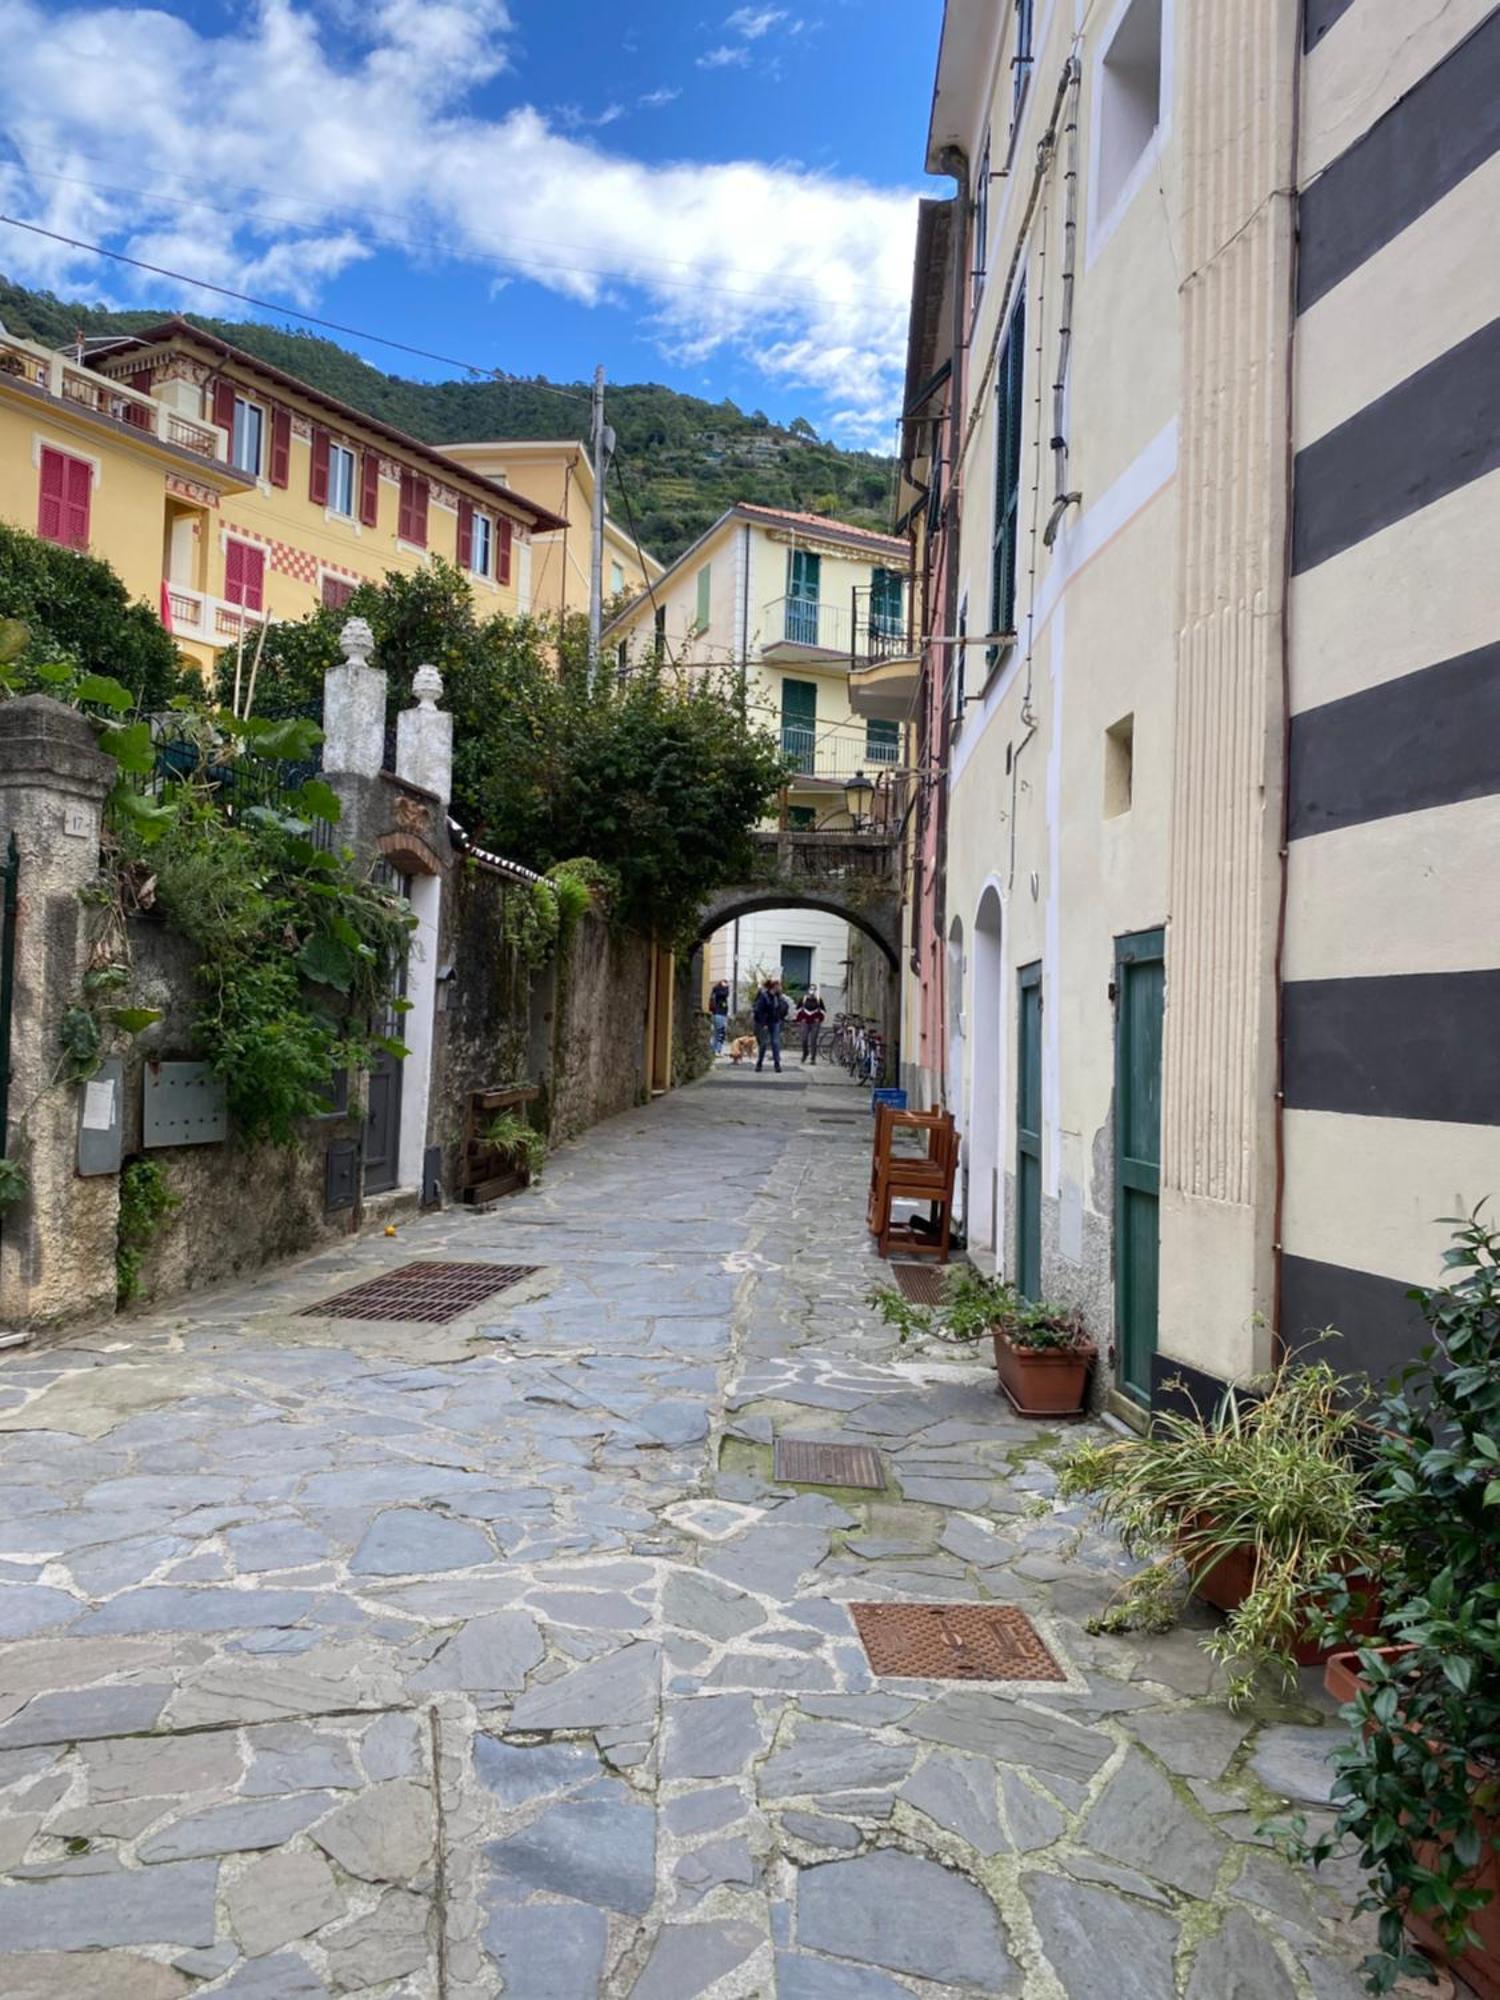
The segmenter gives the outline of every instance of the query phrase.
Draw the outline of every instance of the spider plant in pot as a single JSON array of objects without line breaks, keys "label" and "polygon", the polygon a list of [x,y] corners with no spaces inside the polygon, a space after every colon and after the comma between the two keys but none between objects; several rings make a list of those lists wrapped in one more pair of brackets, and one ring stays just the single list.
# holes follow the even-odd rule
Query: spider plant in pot
[{"label": "spider plant in pot", "polygon": [[1177,1619],[1186,1587],[1228,1612],[1224,1624],[1205,1638],[1205,1648],[1226,1670],[1231,1706],[1244,1702],[1263,1669],[1290,1687],[1299,1665],[1318,1655],[1318,1634],[1331,1592],[1364,1604],[1380,1561],[1381,1524],[1368,1473],[1359,1409],[1348,1382],[1324,1362],[1290,1363],[1242,1392],[1230,1388],[1212,1415],[1164,1410],[1144,1438],[1080,1447],[1063,1469],[1061,1490],[1066,1497],[1090,1497],[1097,1517],[1114,1528],[1130,1554],[1152,1558],[1093,1628],[1166,1630]]},{"label": "spider plant in pot", "polygon": [[[1366,1961],[1368,1991],[1386,1994],[1403,1975],[1431,1970],[1406,1940],[1408,1932],[1461,1975],[1484,2000],[1500,2000],[1500,1236],[1475,1213],[1454,1220],[1446,1286],[1413,1293],[1436,1339],[1404,1372],[1373,1411],[1377,1434],[1373,1482],[1386,1550],[1381,1569],[1383,1611],[1378,1638],[1329,1661],[1328,1685],[1347,1697],[1352,1736],[1336,1757],[1334,1829],[1311,1843],[1298,1823],[1283,1840],[1290,1854],[1317,1862],[1352,1847],[1367,1875],[1361,1907],[1379,1915],[1379,1951]],[[1360,1637],[1341,1605],[1333,1620],[1346,1642]]]}]

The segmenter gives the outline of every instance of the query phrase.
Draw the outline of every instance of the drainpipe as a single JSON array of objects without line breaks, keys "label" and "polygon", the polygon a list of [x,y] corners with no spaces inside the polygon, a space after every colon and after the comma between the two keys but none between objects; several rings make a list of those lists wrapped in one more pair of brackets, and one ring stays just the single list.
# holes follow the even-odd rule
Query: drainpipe
[{"label": "drainpipe", "polygon": [[[943,505],[943,534],[945,557],[943,632],[950,635],[958,631],[960,588],[959,539],[961,520],[961,445],[964,417],[968,243],[972,199],[968,157],[958,148],[946,150],[939,163],[959,184],[954,206],[959,239],[953,247],[949,466]],[[952,998],[946,990],[949,973],[946,945],[946,864],[949,794],[949,765],[953,720],[945,680],[947,661],[944,657],[941,674],[934,667],[933,686],[940,691],[941,718],[937,746],[937,768],[940,775],[935,814],[935,868],[932,898],[932,925],[939,942],[940,1021],[947,1023]],[[952,1109],[948,1094],[957,1081],[949,1078],[947,1035],[939,1036],[938,1060],[943,1080],[942,1100]]]},{"label": "drainpipe", "polygon": [[[1283,378],[1285,494],[1283,566],[1281,575],[1279,654],[1282,708],[1281,783],[1281,821],[1278,860],[1278,900],[1273,969],[1275,1002],[1274,1191],[1272,1230],[1272,1362],[1278,1365],[1285,1359],[1286,1347],[1282,1326],[1284,1279],[1283,1217],[1285,1188],[1285,1042],[1284,971],[1289,891],[1291,678],[1289,638],[1295,484],[1294,374],[1298,246],[1298,232],[1293,226],[1289,261],[1286,340]],[[1292,59],[1289,197],[1296,220],[1300,161],[1300,92],[1305,4],[1300,5]]]},{"label": "drainpipe", "polygon": [[1076,56],[1070,58],[1071,76],[1065,119],[1067,153],[1064,176],[1063,266],[1057,375],[1053,387],[1053,432],[1051,443],[1054,459],[1054,495],[1051,512],[1042,538],[1045,547],[1051,549],[1066,509],[1082,500],[1081,492],[1067,490],[1068,446],[1064,428],[1066,389],[1071,348],[1077,228],[1076,219],[1078,172],[1078,105],[1082,66]]}]

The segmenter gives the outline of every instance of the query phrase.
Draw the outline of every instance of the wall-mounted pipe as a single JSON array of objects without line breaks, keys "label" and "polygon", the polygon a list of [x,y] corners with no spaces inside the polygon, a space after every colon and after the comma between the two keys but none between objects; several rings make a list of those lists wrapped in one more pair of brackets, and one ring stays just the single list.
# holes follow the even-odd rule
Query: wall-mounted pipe
[{"label": "wall-mounted pipe", "polygon": [[1081,492],[1068,489],[1068,446],[1065,428],[1066,392],[1071,351],[1077,235],[1078,137],[1078,114],[1082,66],[1076,57],[1070,57],[1071,74],[1063,130],[1066,157],[1064,169],[1064,207],[1060,317],[1057,372],[1053,387],[1053,415],[1054,499],[1043,537],[1044,546],[1051,549],[1066,509],[1082,500]]}]

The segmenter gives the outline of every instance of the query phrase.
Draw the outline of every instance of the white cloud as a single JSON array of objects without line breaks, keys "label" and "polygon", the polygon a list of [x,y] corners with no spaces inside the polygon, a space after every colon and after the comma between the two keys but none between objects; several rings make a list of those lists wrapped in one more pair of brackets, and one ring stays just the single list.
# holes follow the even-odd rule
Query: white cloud
[{"label": "white cloud", "polygon": [[748,49],[741,46],[721,45],[707,51],[697,58],[697,67],[709,70],[728,67],[738,67],[747,65],[750,59]]},{"label": "white cloud", "polygon": [[[36,179],[0,163],[0,197],[10,214],[203,278],[313,308],[323,285],[359,260],[385,251],[425,264],[470,264],[489,284],[526,278],[572,300],[631,309],[664,353],[686,360],[732,352],[782,388],[821,396],[847,439],[884,443],[900,385],[916,196],[780,162],[641,162],[525,105],[488,117],[471,109],[474,82],[503,72],[512,14],[496,0],[391,0],[357,13],[353,44],[328,25],[344,0],[324,0],[318,14],[294,0],[261,0],[215,36],[155,7],[87,6],[60,13],[45,0],[0,0],[0,127]],[[17,278],[76,294],[160,301],[172,288],[18,232],[0,229],[0,264]],[[545,365],[546,355],[518,351],[495,357],[522,372]]]},{"label": "white cloud", "polygon": [[682,94],[681,89],[663,86],[641,95],[637,100],[638,107],[644,109],[660,109],[680,98]]},{"label": "white cloud", "polygon": [[586,114],[576,103],[557,106],[554,113],[559,124],[569,130],[605,127],[616,122],[625,115],[625,107],[618,103],[610,103],[598,114]]},{"label": "white cloud", "polygon": [[762,7],[740,6],[727,16],[725,26],[749,40],[760,39],[774,27],[788,18],[786,9],[770,6]]}]

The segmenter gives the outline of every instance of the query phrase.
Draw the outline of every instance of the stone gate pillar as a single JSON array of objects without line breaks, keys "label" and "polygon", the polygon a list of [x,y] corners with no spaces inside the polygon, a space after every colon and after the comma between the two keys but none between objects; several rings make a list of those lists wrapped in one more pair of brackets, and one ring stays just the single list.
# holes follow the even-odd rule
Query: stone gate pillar
[{"label": "stone gate pillar", "polygon": [[118,1177],[81,1178],[76,1171],[81,1086],[54,1082],[60,1056],[59,1027],[65,1010],[81,1002],[91,926],[79,893],[98,879],[103,800],[115,777],[114,762],[98,749],[87,718],[47,696],[28,696],[0,704],[0,844],[15,832],[20,856],[7,1153],[21,1159],[32,1184],[27,1198],[0,1217],[0,1332],[11,1332],[114,1307]]}]

